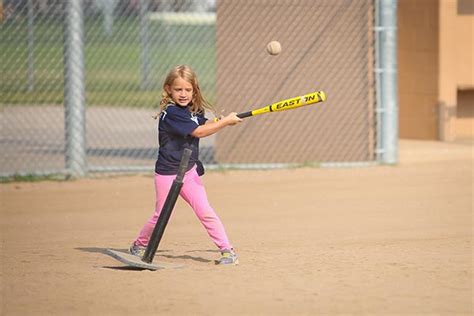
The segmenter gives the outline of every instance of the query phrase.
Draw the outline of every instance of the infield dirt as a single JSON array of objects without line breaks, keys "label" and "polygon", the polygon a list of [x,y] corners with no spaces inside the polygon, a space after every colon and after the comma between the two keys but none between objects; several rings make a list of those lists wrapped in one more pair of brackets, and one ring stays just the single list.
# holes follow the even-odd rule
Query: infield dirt
[{"label": "infield dirt", "polygon": [[472,203],[473,199],[473,142],[455,144],[404,140],[400,144],[400,165],[345,169],[327,169],[309,168],[278,170],[208,172],[203,178],[211,203],[221,218],[239,255],[240,265],[223,267],[213,265],[219,254],[190,208],[179,199],[154,261],[183,264],[185,268],[154,271],[129,270],[104,252],[107,247],[125,251],[154,209],[153,179],[151,175],[104,177],[61,182],[11,183],[1,185],[1,315],[283,315],[388,314],[473,315],[473,243]]}]

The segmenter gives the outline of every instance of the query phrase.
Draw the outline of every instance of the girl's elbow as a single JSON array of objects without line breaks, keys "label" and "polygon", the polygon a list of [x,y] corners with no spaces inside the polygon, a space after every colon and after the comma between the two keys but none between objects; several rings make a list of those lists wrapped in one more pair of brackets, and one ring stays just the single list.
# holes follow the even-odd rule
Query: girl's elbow
[{"label": "girl's elbow", "polygon": [[203,131],[197,129],[195,130],[191,133],[191,136],[198,138],[201,138],[206,136]]}]

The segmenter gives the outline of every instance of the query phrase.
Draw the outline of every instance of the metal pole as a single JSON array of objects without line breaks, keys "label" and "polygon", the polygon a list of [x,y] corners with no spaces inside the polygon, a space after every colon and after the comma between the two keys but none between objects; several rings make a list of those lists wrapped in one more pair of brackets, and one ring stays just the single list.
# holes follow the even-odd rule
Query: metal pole
[{"label": "metal pole", "polygon": [[33,0],[28,0],[27,5],[27,14],[28,20],[27,18],[28,23],[27,41],[28,53],[27,76],[27,87],[28,91],[33,91],[34,87],[34,15]]},{"label": "metal pole", "polygon": [[150,68],[149,55],[149,40],[148,19],[147,15],[148,7],[148,0],[140,0],[139,4],[140,6],[139,10],[140,14],[140,36],[141,46],[140,44],[141,52],[141,89],[146,90],[150,88],[149,75]]},{"label": "metal pole", "polygon": [[83,7],[83,0],[71,0],[67,2],[66,32],[65,37],[65,138],[65,160],[67,172],[72,176],[77,177],[83,176],[87,174],[86,157],[85,118],[85,87],[84,64]]},{"label": "metal pole", "polygon": [[114,17],[113,12],[117,3],[113,0],[110,0],[106,1],[102,0],[101,3],[104,21],[104,27],[105,35],[110,38],[113,34],[113,29]]},{"label": "metal pole", "polygon": [[376,16],[379,24],[375,28],[378,33],[377,39],[378,43],[377,58],[377,86],[380,91],[377,91],[378,101],[377,108],[380,120],[379,131],[380,135],[379,140],[381,143],[378,147],[378,160],[383,163],[390,164],[396,164],[398,160],[398,96],[397,73],[397,0],[378,0]]}]

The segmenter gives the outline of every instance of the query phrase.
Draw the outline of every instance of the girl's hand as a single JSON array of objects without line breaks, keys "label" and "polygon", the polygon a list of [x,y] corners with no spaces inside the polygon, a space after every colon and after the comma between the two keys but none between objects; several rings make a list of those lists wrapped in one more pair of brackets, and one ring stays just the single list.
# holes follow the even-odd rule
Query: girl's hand
[{"label": "girl's hand", "polygon": [[234,125],[243,121],[242,119],[238,117],[236,112],[233,112],[224,117],[221,116],[220,120],[224,121],[226,125]]},{"label": "girl's hand", "polygon": [[208,120],[205,124],[199,126],[190,134],[194,137],[200,138],[209,136],[228,126],[235,125],[242,122],[243,120],[237,116],[237,112],[233,112],[225,116],[220,115],[220,119],[215,118],[213,121]]}]

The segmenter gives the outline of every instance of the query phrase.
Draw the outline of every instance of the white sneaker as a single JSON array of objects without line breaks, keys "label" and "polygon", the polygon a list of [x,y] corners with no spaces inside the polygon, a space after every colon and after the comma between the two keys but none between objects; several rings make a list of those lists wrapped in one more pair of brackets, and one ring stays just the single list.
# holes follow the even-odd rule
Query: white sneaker
[{"label": "white sneaker", "polygon": [[232,249],[225,249],[221,251],[221,258],[218,260],[216,262],[217,265],[237,265],[238,263],[238,258],[234,250]]},{"label": "white sneaker", "polygon": [[141,258],[143,257],[145,253],[146,247],[137,245],[136,246],[133,242],[129,249],[130,254],[137,256]]}]

